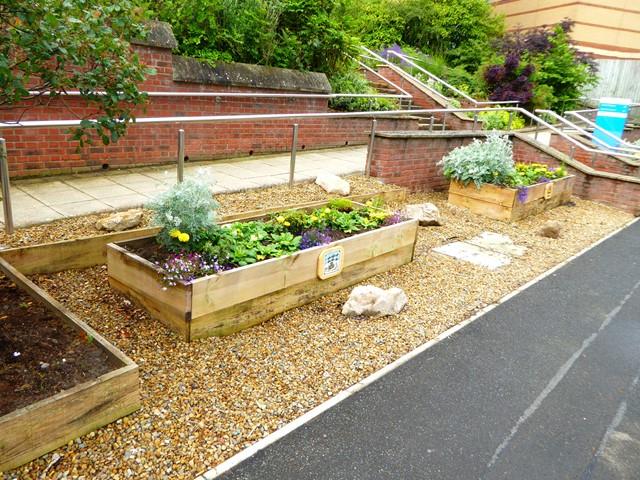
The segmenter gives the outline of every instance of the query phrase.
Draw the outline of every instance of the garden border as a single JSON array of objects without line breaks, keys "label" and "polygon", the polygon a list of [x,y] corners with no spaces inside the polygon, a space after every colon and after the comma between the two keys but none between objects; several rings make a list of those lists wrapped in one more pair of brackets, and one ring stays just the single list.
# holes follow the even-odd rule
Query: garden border
[{"label": "garden border", "polygon": [[[154,235],[161,230],[157,227],[146,227],[119,232],[48,243],[24,247],[18,247],[0,250],[0,256],[20,271],[24,275],[55,273],[64,270],[87,268],[101,264],[106,264],[106,244],[128,240],[145,236]],[[393,189],[349,196],[341,198],[359,202],[378,197],[386,203],[401,202],[405,200],[407,192],[405,188],[393,188]],[[220,218],[221,223],[239,221],[244,219],[265,217],[272,213],[281,211],[286,207],[272,207],[263,209],[227,215]],[[292,205],[291,208],[300,209],[315,209],[326,205],[329,201],[325,199]]]},{"label": "garden border", "polygon": [[65,444],[74,439],[138,410],[141,406],[139,387],[138,365],[116,348],[103,337],[27,278],[4,259],[0,257],[0,270],[22,290],[76,330],[93,339],[93,343],[103,350],[114,364],[120,366],[98,377],[16,410],[0,417],[0,471],[11,470]]}]

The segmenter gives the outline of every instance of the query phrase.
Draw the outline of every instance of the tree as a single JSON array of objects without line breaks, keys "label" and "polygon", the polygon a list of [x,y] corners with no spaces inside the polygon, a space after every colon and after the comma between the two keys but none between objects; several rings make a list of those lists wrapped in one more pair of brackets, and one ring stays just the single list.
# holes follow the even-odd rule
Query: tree
[{"label": "tree", "polygon": [[71,90],[78,90],[95,111],[90,115],[77,117],[82,120],[79,128],[73,130],[74,139],[79,140],[81,145],[92,138],[92,132],[98,135],[104,144],[115,141],[125,133],[128,123],[135,120],[133,108],[145,101],[146,96],[138,90],[138,85],[150,71],[143,66],[130,48],[129,40],[145,35],[141,14],[129,0],[4,0],[0,5],[0,108],[14,108],[17,104],[34,99],[54,99]]}]

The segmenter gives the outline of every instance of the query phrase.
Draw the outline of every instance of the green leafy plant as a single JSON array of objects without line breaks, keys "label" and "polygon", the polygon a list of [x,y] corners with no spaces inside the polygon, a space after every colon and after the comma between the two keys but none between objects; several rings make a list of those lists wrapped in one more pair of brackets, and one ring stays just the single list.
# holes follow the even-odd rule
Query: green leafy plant
[{"label": "green leafy plant", "polygon": [[159,242],[170,251],[177,251],[181,250],[194,251],[203,240],[206,231],[215,227],[215,211],[218,207],[218,203],[214,200],[207,184],[198,180],[188,179],[171,187],[168,191],[161,194],[147,205],[153,212],[153,224],[163,227],[157,237]]},{"label": "green leafy plant", "polygon": [[[490,111],[480,112],[478,116],[482,122],[484,130],[507,130],[509,127],[509,111],[497,110],[495,111]],[[511,112],[511,130],[517,130],[525,127],[525,121],[523,117],[517,113]]]},{"label": "green leafy plant", "polygon": [[[392,110],[398,108],[398,104],[396,100],[387,98],[369,98],[347,97],[339,97],[331,99],[329,104],[332,109],[343,111],[377,111]],[[357,71],[353,71],[341,72],[333,75],[330,79],[331,86],[334,93],[359,94],[376,94],[377,92],[369,83],[364,76]]]},{"label": "green leafy plant", "polygon": [[478,187],[486,183],[501,185],[507,184],[515,172],[512,148],[512,144],[508,137],[500,135],[496,131],[489,133],[485,142],[475,139],[471,144],[454,149],[438,163],[443,166],[444,174],[446,178],[460,182],[466,185],[472,182]]},{"label": "green leafy plant", "polygon": [[565,177],[567,174],[565,167],[561,166],[557,168],[546,166],[548,165],[537,163],[517,163],[515,166],[515,171],[509,179],[506,185],[513,187],[524,187]]},{"label": "green leafy plant", "polygon": [[78,140],[81,146],[96,135],[106,144],[116,141],[125,133],[128,124],[135,120],[134,107],[146,102],[146,96],[138,90],[138,85],[152,70],[145,68],[130,49],[129,40],[146,35],[141,9],[128,0],[7,0],[0,3],[0,107],[11,106],[26,101],[31,101],[28,105],[37,105],[37,100],[42,98],[55,99],[69,90],[79,90],[81,95],[89,104],[87,116],[81,118],[81,126],[72,130],[74,139]]}]

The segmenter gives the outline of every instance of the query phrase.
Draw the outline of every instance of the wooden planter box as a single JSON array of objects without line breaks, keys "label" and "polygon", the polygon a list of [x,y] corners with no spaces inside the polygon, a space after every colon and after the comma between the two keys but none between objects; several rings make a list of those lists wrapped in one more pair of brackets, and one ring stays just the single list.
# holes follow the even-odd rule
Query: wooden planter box
[{"label": "wooden planter box", "polygon": [[448,200],[450,204],[466,208],[474,213],[498,220],[509,221],[516,221],[524,218],[558,206],[569,201],[571,197],[575,177],[571,175],[546,183],[536,184],[523,188],[527,191],[520,194],[518,189],[485,184],[478,188],[472,183],[466,185],[452,180],[450,186]]},{"label": "wooden planter box", "polygon": [[[159,267],[124,248],[139,247],[156,241],[151,235],[134,241],[107,244],[107,259],[109,279],[112,286],[144,306],[148,312],[187,340],[230,334],[260,323],[284,311],[310,302],[326,294],[347,287],[372,276],[410,262],[413,256],[418,224],[417,220],[409,220],[390,226],[363,233],[326,245],[300,251],[288,256],[268,260],[205,277],[164,289],[161,280]],[[341,274],[322,280],[318,276],[318,260],[323,250],[340,245],[344,250],[344,264]]]},{"label": "wooden planter box", "polygon": [[25,407],[19,409],[0,417],[0,471],[7,471],[30,461],[78,437],[131,413],[140,407],[138,366],[91,328],[76,317],[7,262],[0,257],[0,270],[20,288],[30,295],[35,301],[44,305],[53,313],[83,334],[93,338],[93,343],[105,351],[113,368],[108,373]]}]

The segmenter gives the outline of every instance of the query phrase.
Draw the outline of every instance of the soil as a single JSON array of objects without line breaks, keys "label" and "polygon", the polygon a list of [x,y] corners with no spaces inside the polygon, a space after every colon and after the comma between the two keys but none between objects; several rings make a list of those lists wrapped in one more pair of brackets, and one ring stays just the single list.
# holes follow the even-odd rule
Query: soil
[{"label": "soil", "polygon": [[0,393],[0,416],[9,413],[17,409],[31,404],[101,375],[113,369],[108,356],[103,350],[91,343],[91,339],[80,333],[16,287],[13,283],[0,275]]}]

